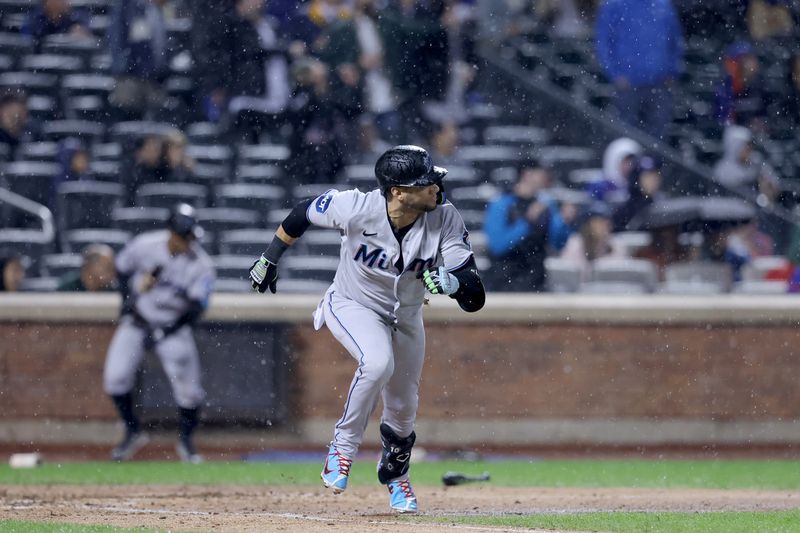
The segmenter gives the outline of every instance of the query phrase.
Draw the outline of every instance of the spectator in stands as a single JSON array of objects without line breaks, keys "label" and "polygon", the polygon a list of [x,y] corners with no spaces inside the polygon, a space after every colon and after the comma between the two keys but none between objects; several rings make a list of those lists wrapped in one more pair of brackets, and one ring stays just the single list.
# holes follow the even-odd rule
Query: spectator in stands
[{"label": "spectator in stands", "polygon": [[385,139],[398,142],[401,137],[401,118],[398,111],[399,97],[396,87],[401,82],[398,78],[398,65],[390,60],[397,53],[393,48],[396,41],[385,18],[379,16],[375,0],[358,0],[355,4],[352,19],[344,20],[331,25],[327,33],[327,41],[321,52],[321,59],[328,63],[336,75],[339,84],[351,85],[358,84],[358,89],[362,91],[363,109],[373,115],[380,136]]},{"label": "spectator in stands", "polygon": [[377,127],[374,122],[373,117],[368,113],[364,113],[357,119],[358,131],[358,141],[354,150],[348,151],[346,155],[348,158],[348,164],[367,164],[372,165],[382,153],[393,146],[381,138]]},{"label": "spectator in stands", "polygon": [[790,8],[791,1],[786,0],[750,0],[747,13],[747,23],[750,36],[755,42],[777,37],[787,37],[793,34],[795,26]]},{"label": "spectator in stands", "polygon": [[293,129],[288,140],[291,154],[288,164],[288,174],[299,183],[331,183],[344,165],[343,148],[344,118],[338,107],[331,99],[327,65],[317,60],[308,58],[294,63],[294,76],[297,82],[288,111],[288,119]]},{"label": "spectator in stands", "polygon": [[13,253],[12,255],[0,256],[0,292],[15,292],[19,290],[25,275],[25,268],[22,256]]},{"label": "spectator in stands", "polygon": [[106,36],[112,59],[111,71],[116,78],[116,85],[109,97],[109,102],[121,119],[156,119],[156,112],[163,107],[166,96],[161,84],[169,73],[169,60],[166,23],[164,15],[166,0],[114,0],[111,12],[111,20]]},{"label": "spectator in stands", "polygon": [[179,130],[176,129],[171,131],[165,136],[163,152],[163,180],[173,182],[186,182],[191,181],[193,174],[194,160],[186,154],[186,149],[188,142],[186,136]]},{"label": "spectator in stands", "polygon": [[16,151],[20,144],[30,136],[30,132],[28,128],[28,112],[27,101],[25,97],[19,94],[13,93],[8,93],[0,96],[0,144],[5,144],[8,148],[8,159],[13,161],[16,157]]},{"label": "spectator in stands", "polygon": [[731,189],[741,192],[751,198],[758,194],[762,205],[773,202],[780,191],[780,180],[773,168],[765,162],[763,156],[754,148],[752,134],[748,128],[740,126],[729,126],[725,131],[723,137],[723,146],[724,150],[722,159],[715,164],[713,171],[713,178],[721,184]]},{"label": "spectator in stands", "polygon": [[57,34],[67,34],[77,37],[91,37],[87,14],[81,10],[72,9],[69,0],[42,0],[40,6],[30,12],[22,29],[22,33],[29,35],[34,39],[35,50],[39,52],[45,38],[50,35]]},{"label": "spectator in stands", "polygon": [[654,158],[650,156],[642,156],[630,176],[629,195],[625,202],[614,211],[612,220],[614,231],[625,231],[629,222],[638,214],[658,200],[663,195],[661,191],[662,177],[660,173],[660,163]]},{"label": "spectator in stands", "polygon": [[211,21],[208,39],[204,41],[205,47],[195,52],[205,98],[206,118],[212,121],[224,119],[233,124],[237,139],[250,143],[258,142],[261,134],[278,129],[290,97],[289,73],[285,47],[278,40],[276,31],[277,23],[264,15],[264,0],[236,0],[220,21]]},{"label": "spectator in stands", "polygon": [[90,155],[88,150],[82,142],[76,138],[68,138],[61,142],[60,150],[58,156],[58,162],[60,166],[60,170],[57,175],[53,176],[50,198],[47,206],[55,213],[57,206],[57,195],[59,187],[63,182],[93,179],[90,173]]},{"label": "spectator in stands", "polygon": [[493,261],[492,273],[487,276],[487,286],[494,291],[530,291],[539,292],[545,290],[545,273],[544,260],[547,255],[551,233],[557,230],[554,214],[558,208],[546,191],[550,181],[549,172],[536,161],[528,160],[520,163],[516,182],[511,191],[502,194],[491,202],[487,209],[484,225],[489,253]]},{"label": "spectator in stands", "polygon": [[627,191],[630,185],[630,176],[636,166],[638,158],[642,151],[642,146],[638,142],[626,137],[613,140],[605,150],[603,158],[603,173],[600,178],[587,184],[587,192],[593,200],[605,201],[608,194],[617,191]]},{"label": "spectator in stands", "polygon": [[162,164],[163,144],[162,138],[157,135],[147,135],[136,140],[134,148],[134,157],[131,165],[125,165],[123,170],[122,183],[125,188],[127,205],[133,205],[137,188],[143,184],[163,181],[164,171]]},{"label": "spectator in stands", "polygon": [[730,226],[724,225],[722,226],[713,228],[705,234],[700,247],[691,252],[693,260],[699,260],[716,262],[726,264],[730,266],[734,282],[741,281],[741,269],[752,260],[746,247],[742,246],[742,243],[731,239],[734,229]]},{"label": "spectator in stands", "polygon": [[430,137],[430,143],[431,148],[429,152],[434,160],[448,167],[457,167],[465,165],[465,161],[458,155],[459,139],[459,130],[451,121],[439,124],[434,124]]},{"label": "spectator in stands", "polygon": [[64,292],[85,292],[110,291],[115,289],[116,274],[114,264],[114,251],[106,244],[93,244],[88,246],[82,251],[83,263],[80,270],[65,274],[60,280],[57,290]]},{"label": "spectator in stands", "polygon": [[715,99],[716,115],[721,124],[726,125],[734,124],[764,130],[767,104],[760,75],[760,62],[752,46],[746,42],[737,42],[728,47],[723,64],[725,73],[724,78],[717,91]]},{"label": "spectator in stands", "polygon": [[757,219],[753,219],[747,223],[733,229],[729,238],[729,243],[732,249],[742,250],[741,255],[746,255],[751,258],[762,257],[766,257],[775,255],[775,244],[773,239],[766,233],[759,229]]},{"label": "spectator in stands", "polygon": [[604,257],[625,257],[626,253],[625,248],[612,239],[612,212],[606,204],[599,202],[593,202],[585,211],[582,216],[578,231],[570,236],[560,256],[581,266],[583,281],[587,281],[591,278],[592,267],[595,260]]},{"label": "spectator in stands", "polygon": [[683,36],[676,13],[670,0],[654,0],[646,2],[639,0],[605,0],[599,7],[596,29],[596,45],[598,60],[605,74],[613,83],[616,90],[615,103],[620,116],[623,120],[643,129],[658,139],[662,139],[666,125],[671,122],[673,110],[672,87],[679,74],[683,57]]},{"label": "spectator in stands", "polygon": [[584,37],[588,35],[589,29],[587,22],[587,15],[591,2],[577,0],[536,0],[536,15],[546,27],[551,28],[554,36],[571,39]]},{"label": "spectator in stands", "polygon": [[788,61],[787,78],[787,90],[786,95],[783,101],[782,109],[786,116],[790,119],[793,124],[800,124],[800,52],[795,52]]}]

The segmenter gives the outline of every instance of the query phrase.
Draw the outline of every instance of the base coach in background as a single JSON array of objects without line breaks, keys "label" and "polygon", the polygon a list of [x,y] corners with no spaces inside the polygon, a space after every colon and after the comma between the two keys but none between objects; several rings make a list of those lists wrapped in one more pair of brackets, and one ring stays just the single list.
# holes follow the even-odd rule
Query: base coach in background
[{"label": "base coach in background", "polygon": [[198,421],[199,408],[204,398],[198,352],[191,329],[206,308],[215,282],[215,272],[211,261],[198,242],[203,230],[197,225],[193,207],[181,203],[172,210],[165,230],[143,233],[132,240],[118,255],[115,262],[122,299],[120,322],[108,350],[103,379],[105,392],[110,395],[126,428],[125,438],[112,450],[112,459],[120,461],[129,459],[150,440],[142,430],[134,409],[132,393],[137,372],[147,351],[153,351],[159,358],[171,385],[180,416],[176,450],[182,461],[196,463],[203,459],[195,450],[191,438]]}]

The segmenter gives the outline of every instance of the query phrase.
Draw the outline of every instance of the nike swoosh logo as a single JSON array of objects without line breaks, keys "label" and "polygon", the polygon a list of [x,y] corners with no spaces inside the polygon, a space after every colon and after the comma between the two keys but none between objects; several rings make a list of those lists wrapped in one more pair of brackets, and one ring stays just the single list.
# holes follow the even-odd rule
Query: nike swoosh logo
[{"label": "nike swoosh logo", "polygon": [[323,474],[326,475],[330,474],[332,471],[333,470],[329,469],[327,462],[326,463],[323,470]]},{"label": "nike swoosh logo", "polygon": [[377,234],[377,232],[373,233],[367,233],[365,230],[364,232],[363,230],[362,235],[366,237],[376,236]]}]

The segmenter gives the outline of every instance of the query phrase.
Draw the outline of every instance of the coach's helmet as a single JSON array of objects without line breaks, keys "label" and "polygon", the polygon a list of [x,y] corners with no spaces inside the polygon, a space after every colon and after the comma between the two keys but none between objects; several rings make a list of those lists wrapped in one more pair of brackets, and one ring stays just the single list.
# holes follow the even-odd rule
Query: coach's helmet
[{"label": "coach's helmet", "polygon": [[190,205],[185,203],[179,203],[174,206],[171,211],[167,223],[167,227],[176,234],[186,239],[200,239],[204,233],[202,228],[198,225],[194,208]]},{"label": "coach's helmet", "polygon": [[375,165],[375,174],[381,189],[384,193],[393,186],[422,187],[434,184],[439,186],[440,191],[438,203],[442,203],[444,199],[444,193],[443,179],[447,173],[446,169],[434,165],[427,151],[420,147],[412,145],[400,145],[389,149],[380,156]]}]

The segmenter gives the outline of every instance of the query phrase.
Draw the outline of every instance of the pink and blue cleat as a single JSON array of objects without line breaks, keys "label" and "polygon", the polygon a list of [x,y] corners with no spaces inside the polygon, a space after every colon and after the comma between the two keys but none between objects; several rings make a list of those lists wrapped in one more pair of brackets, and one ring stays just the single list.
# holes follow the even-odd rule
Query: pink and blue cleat
[{"label": "pink and blue cleat", "polygon": [[391,481],[387,485],[389,491],[390,503],[391,510],[401,513],[417,513],[417,500],[413,489],[407,476],[404,476]]},{"label": "pink and blue cleat", "polygon": [[338,451],[333,443],[331,443],[324,467],[321,473],[322,480],[326,488],[332,488],[334,493],[338,494],[342,492],[347,488],[348,478],[352,460],[344,456]]}]

